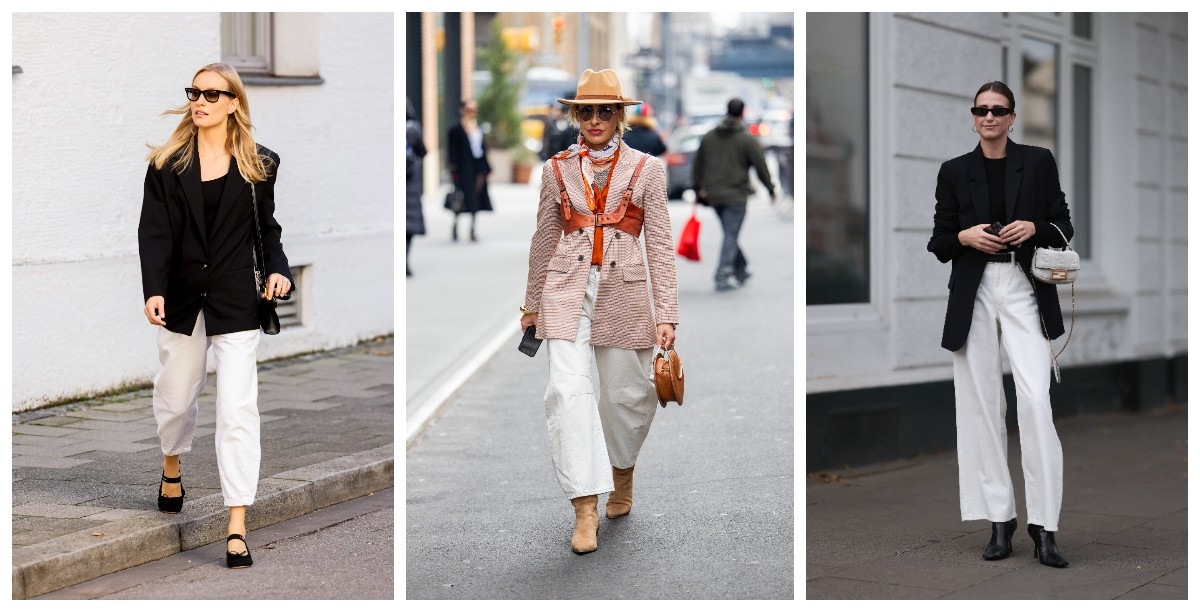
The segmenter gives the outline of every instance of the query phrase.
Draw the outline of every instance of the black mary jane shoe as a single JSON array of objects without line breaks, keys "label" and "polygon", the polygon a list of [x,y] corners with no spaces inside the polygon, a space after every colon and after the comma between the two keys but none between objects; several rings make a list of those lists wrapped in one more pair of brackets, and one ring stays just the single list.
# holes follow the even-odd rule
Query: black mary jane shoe
[{"label": "black mary jane shoe", "polygon": [[160,512],[169,513],[180,513],[184,500],[185,490],[181,483],[181,477],[170,478],[166,477],[164,471],[160,481],[174,484],[176,483],[180,484],[180,496],[176,497],[167,497],[162,494],[162,484],[160,484],[158,495],[158,508]]},{"label": "black mary jane shoe", "polygon": [[1059,568],[1067,567],[1069,563],[1059,552],[1054,537],[1054,532],[1046,531],[1041,525],[1028,524],[1028,532],[1034,542],[1034,555],[1044,565]]},{"label": "black mary jane shoe", "polygon": [[1015,518],[1003,523],[995,522],[992,523],[992,538],[981,557],[986,560],[998,560],[1006,558],[1012,553],[1012,539],[1017,527],[1017,519]]},{"label": "black mary jane shoe", "polygon": [[252,566],[253,562],[249,549],[244,536],[240,534],[235,533],[227,536],[227,543],[235,539],[240,540],[246,545],[247,550],[243,553],[233,553],[229,551],[227,546],[226,557],[227,567],[235,569]]}]

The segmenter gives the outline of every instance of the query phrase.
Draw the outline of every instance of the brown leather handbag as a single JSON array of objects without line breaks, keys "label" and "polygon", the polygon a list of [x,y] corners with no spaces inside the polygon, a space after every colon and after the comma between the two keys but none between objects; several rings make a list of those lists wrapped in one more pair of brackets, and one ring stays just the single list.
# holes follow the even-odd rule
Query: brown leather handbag
[{"label": "brown leather handbag", "polygon": [[677,353],[673,349],[656,354],[654,361],[654,382],[660,406],[665,407],[667,403],[673,401],[682,406],[684,393],[684,373],[681,361]]}]

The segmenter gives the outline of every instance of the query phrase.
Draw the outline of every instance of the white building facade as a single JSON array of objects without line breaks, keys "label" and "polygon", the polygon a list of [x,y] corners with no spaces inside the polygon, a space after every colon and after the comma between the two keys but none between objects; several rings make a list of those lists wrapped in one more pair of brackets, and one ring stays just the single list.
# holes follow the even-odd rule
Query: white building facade
[{"label": "white building facade", "polygon": [[[951,353],[940,347],[950,269],[925,250],[933,225],[935,179],[941,163],[976,147],[968,108],[983,83],[1001,79],[1015,91],[1017,116],[1012,140],[1053,150],[1077,234],[1072,242],[1084,259],[1075,295],[1076,323],[1069,347],[1061,357],[1063,383],[1051,385],[1055,416],[1119,409],[1147,409],[1186,399],[1187,317],[1187,21],[1185,14],[1019,13],[927,14],[807,14],[808,277],[806,314],[808,469],[886,460],[955,446]],[[1070,326],[1072,298],[1069,285],[1058,291],[1066,325]]]},{"label": "white building facade", "polygon": [[158,367],[155,331],[143,314],[137,233],[149,144],[163,144],[180,118],[159,113],[186,102],[183,90],[200,67],[216,61],[240,62],[257,141],[280,154],[276,217],[283,229],[282,243],[295,273],[298,299],[284,309],[285,327],[278,336],[263,336],[257,353],[260,360],[343,346],[394,331],[393,14],[19,13],[13,15],[13,278],[13,411],[20,411],[67,399],[149,382]]}]

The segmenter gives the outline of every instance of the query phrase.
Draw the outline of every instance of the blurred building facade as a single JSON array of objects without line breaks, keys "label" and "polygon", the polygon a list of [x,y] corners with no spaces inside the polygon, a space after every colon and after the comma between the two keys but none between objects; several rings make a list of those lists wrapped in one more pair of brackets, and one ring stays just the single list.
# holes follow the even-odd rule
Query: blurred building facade
[{"label": "blurred building facade", "polygon": [[[1061,358],[1063,383],[1050,387],[1055,416],[1128,409],[1151,409],[1186,400],[1187,330],[1187,15],[1126,13],[807,14],[807,288],[807,469],[864,464],[955,447],[952,355],[940,346],[950,269],[925,250],[932,228],[935,180],[941,162],[971,151],[977,144],[968,108],[981,84],[1001,79],[1014,90],[1018,113],[1012,140],[1053,150],[1076,231],[1073,244],[1084,262],[1076,287],[1074,334]],[[1070,286],[1059,287],[1065,323],[1070,326],[1072,300]],[[1010,400],[1009,426],[1016,427],[1015,400]],[[1007,397],[1015,398],[1011,376],[1006,374]]]},{"label": "blurred building facade", "polygon": [[[413,102],[422,120],[425,141],[429,152],[424,165],[426,198],[435,198],[441,193],[447,130],[459,120],[458,108],[461,100],[478,96],[475,73],[482,69],[477,50],[490,44],[492,20],[499,20],[508,44],[521,55],[519,78],[524,79],[531,69],[538,69],[543,74],[561,72],[559,82],[548,86],[537,100],[546,99],[548,104],[565,93],[564,85],[571,91],[584,68],[616,70],[628,96],[637,95],[635,74],[623,64],[629,42],[623,13],[464,12],[458,13],[406,13],[406,94]],[[488,154],[502,161],[492,164],[497,180],[507,180],[508,170],[503,162],[507,158],[503,151],[491,150]]]},{"label": "blurred building facade", "polygon": [[12,250],[13,410],[18,411],[60,400],[148,382],[158,367],[155,332],[144,318],[137,236],[149,144],[164,143],[180,118],[159,114],[188,102],[183,91],[198,68],[218,60],[237,65],[246,82],[257,141],[280,154],[276,216],[283,229],[282,240],[296,279],[296,299],[280,309],[285,327],[278,336],[263,337],[258,350],[259,360],[342,346],[394,331],[393,214],[394,33],[392,16],[357,13],[15,13],[12,20],[13,234]]}]

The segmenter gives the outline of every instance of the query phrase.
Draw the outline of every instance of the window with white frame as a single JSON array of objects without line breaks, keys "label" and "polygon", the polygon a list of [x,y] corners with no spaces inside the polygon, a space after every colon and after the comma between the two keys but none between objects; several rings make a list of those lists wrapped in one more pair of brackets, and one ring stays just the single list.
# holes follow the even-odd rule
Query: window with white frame
[{"label": "window with white frame", "polygon": [[273,22],[272,13],[236,13],[222,12],[221,17],[221,31],[222,61],[236,68],[240,73],[251,74],[272,74],[272,29]]},{"label": "window with white frame", "polygon": [[1061,183],[1069,205],[1075,233],[1072,243],[1083,258],[1091,258],[1093,159],[1094,75],[1097,62],[1097,50],[1094,38],[1094,13],[1006,13],[1011,32],[1005,43],[1005,79],[1016,96],[1018,115],[1014,137],[1017,142],[1049,148],[1054,154],[1059,170]]}]

